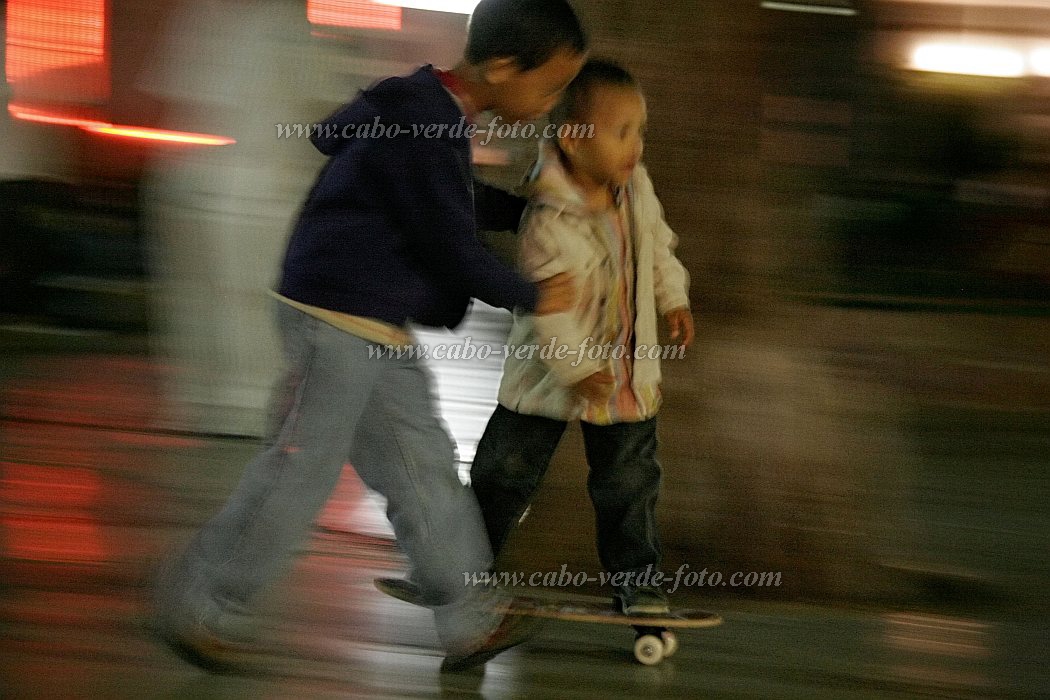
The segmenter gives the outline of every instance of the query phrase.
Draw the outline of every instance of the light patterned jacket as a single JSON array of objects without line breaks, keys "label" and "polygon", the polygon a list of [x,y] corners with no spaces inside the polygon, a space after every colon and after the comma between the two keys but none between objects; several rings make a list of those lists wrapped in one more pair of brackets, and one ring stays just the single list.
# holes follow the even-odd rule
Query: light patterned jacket
[{"label": "light patterned jacket", "polygon": [[[543,144],[541,156],[525,188],[530,200],[521,223],[519,265],[524,275],[536,282],[562,272],[573,274],[578,296],[572,311],[536,317],[516,311],[508,342],[505,364],[498,399],[503,406],[520,413],[568,421],[581,417],[588,404],[570,387],[598,370],[612,372],[613,353],[590,349],[616,340],[616,319],[608,313],[616,274],[611,268],[617,258],[609,248],[603,215],[589,210],[564,169],[552,144]],[[689,275],[674,253],[678,238],[667,224],[645,167],[639,164],[627,186],[635,272],[634,295],[634,349],[627,350],[634,358],[632,386],[645,420],[656,414],[660,403],[660,354],[657,315],[689,305]]]}]

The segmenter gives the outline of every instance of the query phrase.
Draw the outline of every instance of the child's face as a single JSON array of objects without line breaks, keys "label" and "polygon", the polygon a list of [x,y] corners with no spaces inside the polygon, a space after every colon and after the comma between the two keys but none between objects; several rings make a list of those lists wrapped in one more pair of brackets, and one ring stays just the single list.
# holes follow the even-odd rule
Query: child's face
[{"label": "child's face", "polygon": [[580,136],[562,139],[561,146],[569,159],[575,176],[597,186],[621,186],[627,183],[641,158],[644,144],[644,133],[647,121],[646,103],[641,93],[634,88],[617,86],[600,86],[595,88],[590,96],[586,115],[580,121],[584,126],[593,124],[593,137]]},{"label": "child's face", "polygon": [[587,56],[563,48],[554,54],[546,63],[529,70],[522,70],[511,63],[505,70],[495,76],[492,110],[509,122],[535,120],[547,114],[557,102],[564,89],[580,70]]}]

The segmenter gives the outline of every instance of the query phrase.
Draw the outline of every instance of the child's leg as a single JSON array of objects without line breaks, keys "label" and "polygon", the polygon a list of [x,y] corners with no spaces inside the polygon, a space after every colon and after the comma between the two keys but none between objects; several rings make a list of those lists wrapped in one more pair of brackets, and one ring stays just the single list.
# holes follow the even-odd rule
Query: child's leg
[{"label": "child's leg", "polygon": [[589,467],[588,489],[596,514],[597,544],[601,562],[610,573],[625,572],[643,572],[650,564],[654,573],[660,564],[661,554],[655,511],[662,473],[657,458],[656,418],[647,421],[599,426],[582,422],[587,459]]},{"label": "child's leg", "polygon": [[469,584],[469,575],[486,573],[491,566],[492,555],[474,494],[459,480],[452,441],[439,420],[425,370],[417,360],[389,360],[394,365],[382,377],[355,435],[351,463],[366,485],[385,497],[387,513],[400,547],[410,561],[412,576],[424,602],[434,609],[439,636],[449,650],[469,646],[487,634],[499,623],[498,602],[487,587]]},{"label": "child's leg", "polygon": [[181,635],[201,627],[220,637],[246,639],[252,632],[250,609],[260,592],[278,576],[308,532],[319,509],[328,498],[357,440],[390,440],[399,459],[355,465],[364,482],[387,498],[389,514],[401,547],[407,552],[435,609],[439,634],[449,649],[468,647],[487,636],[500,620],[494,596],[464,584],[463,571],[487,570],[491,559],[477,507],[470,491],[457,480],[450,439],[436,416],[425,374],[415,360],[369,359],[369,343],[286,306],[281,315],[292,380],[284,385],[296,389],[283,405],[284,423],[273,445],[253,459],[225,508],[200,531],[179,563],[162,582],[159,602],[164,626]]},{"label": "child's leg", "polygon": [[471,484],[479,504],[494,554],[498,556],[509,534],[530,502],[534,493],[547,469],[567,423],[542,417],[525,415],[497,406],[478,445],[471,471]]},{"label": "child's leg", "polygon": [[381,362],[358,362],[356,372],[349,371],[350,358],[366,353],[366,343],[286,305],[281,305],[279,318],[285,346],[286,376],[281,389],[288,395],[276,397],[281,427],[272,443],[247,465],[240,482],[221,511],[201,529],[180,559],[159,583],[157,604],[164,624],[174,631],[202,628],[220,637],[247,639],[255,632],[251,607],[260,593],[278,577],[308,533],[315,516],[334,488],[350,449],[353,432],[382,374]]}]

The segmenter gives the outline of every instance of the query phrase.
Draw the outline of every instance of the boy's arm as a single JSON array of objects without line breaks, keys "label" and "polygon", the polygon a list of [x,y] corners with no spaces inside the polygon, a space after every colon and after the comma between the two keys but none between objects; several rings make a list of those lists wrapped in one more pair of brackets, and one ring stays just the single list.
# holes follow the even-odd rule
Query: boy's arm
[{"label": "boy's arm", "polygon": [[689,307],[690,303],[688,293],[690,281],[688,272],[674,254],[678,241],[677,236],[665,221],[663,209],[656,195],[647,173],[643,171],[640,183],[642,196],[648,198],[656,216],[654,228],[654,288],[657,310],[662,316],[673,310]]},{"label": "boy's arm", "polygon": [[488,184],[474,177],[473,181],[475,214],[478,231],[517,231],[527,200]]},{"label": "boy's arm", "polygon": [[662,214],[656,228],[656,237],[654,253],[654,289],[658,313],[665,314],[674,309],[690,307],[690,303],[688,291],[690,282],[688,272],[674,253],[677,243],[677,237],[663,219]]},{"label": "boy's arm", "polygon": [[510,309],[520,307],[529,312],[535,311],[538,298],[537,287],[500,262],[494,255],[486,250],[477,236],[474,212],[470,202],[471,172],[465,172],[457,155],[449,145],[438,140],[392,139],[383,150],[381,169],[397,216],[414,250],[410,252],[446,286],[495,306]]},{"label": "boy's arm", "polygon": [[[577,276],[574,302],[571,309],[565,312],[532,317],[535,339],[541,350],[553,341],[553,352],[540,353],[543,360],[563,386],[572,386],[593,374],[605,369],[605,363],[600,359],[589,359],[580,347],[600,344],[602,339],[588,338],[584,329],[582,280]],[[575,273],[567,257],[561,250],[558,242],[562,233],[557,213],[541,208],[529,210],[522,225],[520,263],[523,274],[533,280],[542,280],[560,273]]]}]

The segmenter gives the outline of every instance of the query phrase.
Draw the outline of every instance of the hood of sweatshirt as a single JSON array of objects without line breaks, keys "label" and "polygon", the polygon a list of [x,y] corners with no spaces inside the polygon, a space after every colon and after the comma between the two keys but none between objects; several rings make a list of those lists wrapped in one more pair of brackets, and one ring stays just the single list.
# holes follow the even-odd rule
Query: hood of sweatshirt
[{"label": "hood of sweatshirt", "polygon": [[361,92],[357,98],[316,125],[310,137],[313,144],[321,153],[331,156],[350,146],[355,140],[362,138],[394,138],[398,136],[422,136],[426,128],[435,125],[447,125],[440,138],[456,137],[455,125],[465,123],[463,112],[445,89],[432,66],[426,65],[409,76],[388,78]]}]

